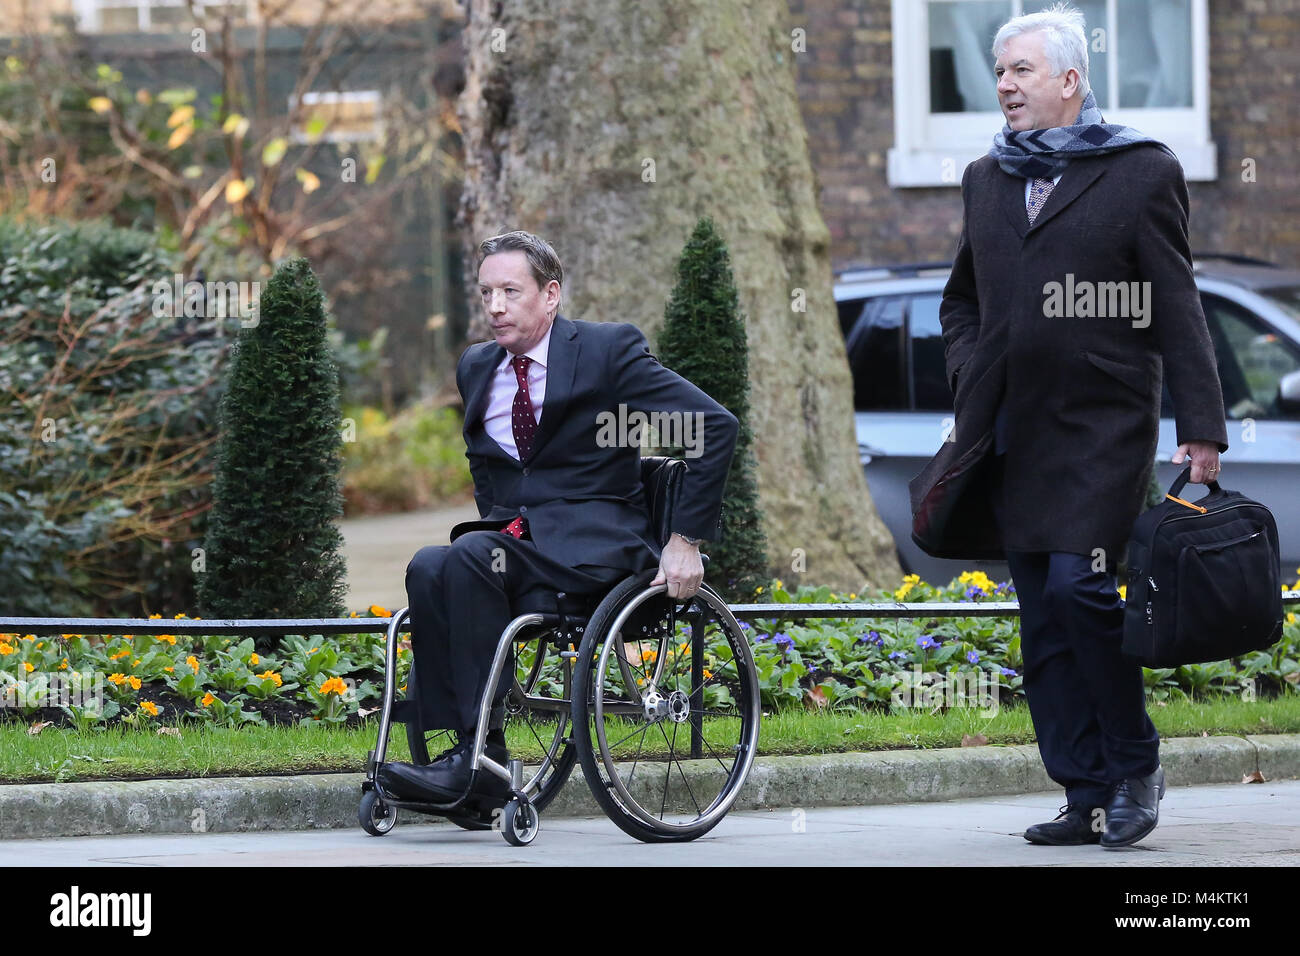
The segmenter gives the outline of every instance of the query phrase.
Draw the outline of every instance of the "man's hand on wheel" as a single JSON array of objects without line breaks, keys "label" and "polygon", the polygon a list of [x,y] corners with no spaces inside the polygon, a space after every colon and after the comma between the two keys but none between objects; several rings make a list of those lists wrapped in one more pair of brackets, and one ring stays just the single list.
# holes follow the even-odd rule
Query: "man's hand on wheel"
[{"label": "man's hand on wheel", "polygon": [[1217,480],[1220,470],[1220,463],[1218,445],[1212,442],[1190,441],[1180,445],[1172,459],[1173,464],[1182,464],[1186,458],[1191,466],[1190,482],[1202,484]]},{"label": "man's hand on wheel", "polygon": [[693,597],[699,589],[703,579],[704,571],[698,545],[689,544],[677,534],[673,534],[662,552],[658,572],[650,586],[667,584],[667,592],[670,597],[683,600]]}]

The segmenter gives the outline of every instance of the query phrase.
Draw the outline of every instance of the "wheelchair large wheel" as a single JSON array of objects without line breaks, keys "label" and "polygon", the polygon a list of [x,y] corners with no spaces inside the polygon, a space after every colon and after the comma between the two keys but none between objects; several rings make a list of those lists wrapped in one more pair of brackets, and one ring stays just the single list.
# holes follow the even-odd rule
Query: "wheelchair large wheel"
[{"label": "wheelchair large wheel", "polygon": [[[551,641],[552,631],[530,628],[520,633],[515,649],[515,677],[506,700],[506,731],[512,738],[520,736],[513,728],[522,728],[524,737],[535,744],[541,755],[540,759],[530,758],[525,761],[523,788],[533,806],[539,813],[549,805],[562,788],[576,762],[576,752],[569,734],[570,697],[573,670],[572,659],[559,657],[560,652]],[[457,744],[456,735],[448,730],[426,731],[420,724],[414,706],[416,695],[415,672],[412,668],[407,685],[407,697],[413,704],[405,729],[413,763],[424,765]],[[468,820],[465,829],[491,828]]]},{"label": "wheelchair large wheel", "polygon": [[[574,739],[583,771],[594,798],[619,828],[644,842],[676,842],[694,840],[718,824],[735,801],[756,755],[760,715],[759,682],[748,642],[724,601],[707,585],[686,605],[667,597],[665,587],[648,588],[653,570],[624,581],[607,596],[588,623],[576,668],[573,707]],[[692,634],[703,655],[694,662]]]}]

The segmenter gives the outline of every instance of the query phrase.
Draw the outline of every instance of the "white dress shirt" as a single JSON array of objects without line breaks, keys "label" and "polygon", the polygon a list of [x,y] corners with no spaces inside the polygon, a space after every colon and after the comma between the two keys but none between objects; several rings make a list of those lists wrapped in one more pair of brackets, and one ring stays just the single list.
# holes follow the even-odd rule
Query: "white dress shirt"
[{"label": "white dress shirt", "polygon": [[[490,399],[484,415],[484,423],[487,434],[504,450],[515,459],[520,458],[514,439],[512,421],[513,403],[519,385],[512,361],[514,355],[508,351],[496,369],[490,390]],[[540,342],[524,354],[533,360],[529,366],[527,376],[529,393],[535,421],[540,421],[545,395],[547,364],[552,325]]]}]

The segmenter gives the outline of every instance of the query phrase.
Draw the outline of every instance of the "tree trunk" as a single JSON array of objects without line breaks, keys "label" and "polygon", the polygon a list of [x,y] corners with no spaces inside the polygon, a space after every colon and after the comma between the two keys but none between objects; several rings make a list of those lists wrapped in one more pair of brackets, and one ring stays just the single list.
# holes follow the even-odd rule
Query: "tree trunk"
[{"label": "tree trunk", "polygon": [[[553,243],[566,267],[562,311],[571,318],[633,322],[653,340],[672,286],[674,265],[699,216],[711,214],[729,247],[748,331],[753,426],[771,569],[788,584],[828,584],[847,591],[895,585],[900,575],[893,542],[870,500],[857,455],[849,373],[832,293],[828,231],[821,217],[794,80],[794,42],[785,0],[661,0],[653,4],[599,0],[472,0],[466,33],[468,75],[460,106],[467,159],[462,211],[469,243],[515,227],[535,232]],[[481,316],[471,336],[486,338]]]}]

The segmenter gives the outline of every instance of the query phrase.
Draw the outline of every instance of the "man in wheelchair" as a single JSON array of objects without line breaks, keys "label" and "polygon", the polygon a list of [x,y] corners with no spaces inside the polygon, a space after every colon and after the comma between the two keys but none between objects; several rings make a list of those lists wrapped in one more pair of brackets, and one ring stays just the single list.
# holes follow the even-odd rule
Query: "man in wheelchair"
[{"label": "man in wheelchair", "polygon": [[[416,704],[423,727],[456,730],[459,744],[426,766],[388,762],[378,769],[380,784],[400,798],[440,802],[457,799],[468,786],[480,705],[499,637],[520,606],[539,592],[600,595],[625,576],[659,565],[653,585],[666,584],[668,596],[685,600],[696,594],[704,576],[698,541],[716,537],[724,488],[739,425],[735,417],[694,385],[657,362],[641,332],[631,324],[572,321],[558,314],[564,270],[553,248],[539,237],[517,230],[484,240],[479,249],[479,290],[493,340],[468,347],[458,363],[457,383],[465,408],[464,433],[480,519],[453,527],[450,546],[423,547],[408,565],[406,581],[411,617]],[[641,435],[625,425],[645,417],[698,438],[673,511],[672,536],[662,549],[651,525],[641,486]],[[495,690],[484,755],[503,765],[508,759],[503,728],[508,676]],[[476,793],[493,801],[507,798],[509,785],[490,773],[475,777]]]}]

